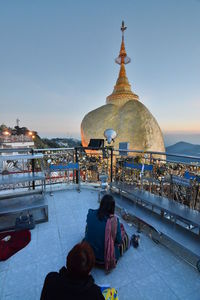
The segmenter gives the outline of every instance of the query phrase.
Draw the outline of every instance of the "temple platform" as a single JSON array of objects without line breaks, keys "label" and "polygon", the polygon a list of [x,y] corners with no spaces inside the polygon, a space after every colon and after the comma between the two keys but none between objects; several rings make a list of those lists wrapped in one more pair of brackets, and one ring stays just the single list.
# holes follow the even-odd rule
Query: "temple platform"
[{"label": "temple platform", "polygon": [[[53,271],[58,271],[65,263],[67,254],[72,247],[77,243],[81,241],[84,236],[85,227],[87,212],[89,208],[96,208],[99,206],[97,189],[91,187],[81,189],[80,194],[77,190],[69,189],[71,190],[53,191],[52,197],[47,192],[47,197],[49,212],[49,222],[36,225],[35,229],[31,231],[32,237],[31,241],[29,245],[4,262],[0,262],[0,299],[5,300],[13,300],[17,299],[32,300],[40,299],[41,290],[43,285],[44,279],[48,272]],[[117,289],[120,300],[132,299],[137,300],[157,299],[168,300],[199,299],[200,283],[200,273],[182,260],[177,257],[161,244],[157,244],[147,236],[141,233],[140,245],[138,249],[130,248],[119,261],[116,268],[110,274],[106,275],[102,269],[95,268],[92,273],[97,284],[102,285],[109,284]],[[136,232],[136,228],[130,224],[123,222],[129,235],[131,235]]]}]

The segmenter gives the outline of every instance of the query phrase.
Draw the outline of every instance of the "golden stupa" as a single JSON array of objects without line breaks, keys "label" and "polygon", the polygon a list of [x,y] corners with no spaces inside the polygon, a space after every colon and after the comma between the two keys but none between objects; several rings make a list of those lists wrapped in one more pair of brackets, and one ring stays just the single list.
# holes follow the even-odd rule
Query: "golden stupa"
[{"label": "golden stupa", "polygon": [[129,149],[135,150],[150,151],[165,152],[165,149],[162,132],[156,120],[147,108],[139,101],[139,97],[131,91],[131,87],[126,75],[125,64],[129,63],[130,59],[126,53],[124,41],[124,32],[126,28],[123,21],[122,23],[122,41],[119,55],[115,62],[120,65],[120,69],[118,78],[112,94],[107,97],[106,104],[86,114],[81,124],[81,134],[82,144],[85,148],[88,146],[90,139],[104,139],[104,130],[111,128],[115,130],[117,134],[115,141],[115,148],[118,148],[120,142],[129,142]]}]

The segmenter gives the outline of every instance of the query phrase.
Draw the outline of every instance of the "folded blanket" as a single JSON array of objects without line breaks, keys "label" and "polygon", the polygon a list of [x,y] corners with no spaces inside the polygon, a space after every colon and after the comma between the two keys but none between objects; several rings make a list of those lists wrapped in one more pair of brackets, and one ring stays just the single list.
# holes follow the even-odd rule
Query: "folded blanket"
[{"label": "folded blanket", "polygon": [[0,261],[4,261],[23,248],[30,242],[31,238],[31,232],[28,230],[24,230],[20,231],[17,231],[0,233]]}]

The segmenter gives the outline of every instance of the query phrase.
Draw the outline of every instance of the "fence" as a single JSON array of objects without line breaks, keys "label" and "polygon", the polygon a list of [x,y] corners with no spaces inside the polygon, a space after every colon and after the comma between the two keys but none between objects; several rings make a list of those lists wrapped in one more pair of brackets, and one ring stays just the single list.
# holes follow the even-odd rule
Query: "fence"
[{"label": "fence", "polygon": [[[35,161],[35,172],[45,171],[47,187],[50,183],[53,185],[61,184],[59,185],[78,184],[79,178],[77,170],[63,168],[50,171],[53,165],[65,166],[71,163],[79,163],[80,184],[92,184],[99,185],[100,181],[99,177],[103,174],[107,174],[109,183],[122,181],[128,184],[133,185],[137,188],[149,190],[153,193],[165,196],[180,202],[200,211],[200,194],[199,190],[200,180],[200,157],[172,154],[157,152],[146,152],[142,151],[117,149],[110,147],[95,149],[79,147],[80,148],[62,148],[40,149],[20,149],[19,152],[27,151],[31,151],[44,154],[44,158],[42,163],[38,160]],[[31,162],[11,162],[7,161],[4,165],[0,165],[0,170],[1,176],[10,174],[30,172],[32,167]],[[30,188],[25,182],[18,185],[10,185],[5,187],[1,187],[1,190],[8,188]],[[14,151],[16,153],[19,149],[2,149],[2,153]],[[130,163],[137,167],[131,168],[126,167]],[[40,181],[36,181],[35,186],[40,185]],[[145,168],[150,165],[152,168]]]}]

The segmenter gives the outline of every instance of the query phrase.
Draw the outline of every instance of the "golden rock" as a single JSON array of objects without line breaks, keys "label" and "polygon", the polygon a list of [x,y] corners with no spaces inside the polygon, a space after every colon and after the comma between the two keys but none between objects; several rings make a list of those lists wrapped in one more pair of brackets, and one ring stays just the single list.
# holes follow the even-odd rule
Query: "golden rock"
[{"label": "golden rock", "polygon": [[118,78],[112,94],[107,97],[106,104],[88,113],[81,122],[81,132],[82,146],[87,147],[91,138],[101,139],[104,138],[104,131],[109,128],[111,128],[117,132],[117,136],[115,140],[115,148],[118,148],[120,142],[129,142],[129,149],[135,150],[150,151],[165,152],[165,149],[162,132],[156,120],[147,108],[139,100],[139,96],[132,92],[128,79],[126,75],[125,64],[130,62],[130,60],[127,56],[124,43],[124,37],[122,27],[122,42],[119,56],[115,61],[120,65],[120,69]]}]

